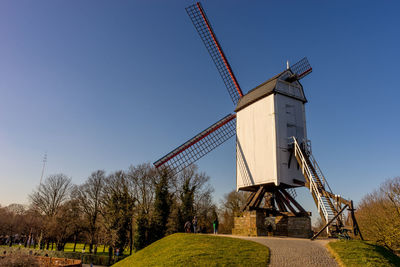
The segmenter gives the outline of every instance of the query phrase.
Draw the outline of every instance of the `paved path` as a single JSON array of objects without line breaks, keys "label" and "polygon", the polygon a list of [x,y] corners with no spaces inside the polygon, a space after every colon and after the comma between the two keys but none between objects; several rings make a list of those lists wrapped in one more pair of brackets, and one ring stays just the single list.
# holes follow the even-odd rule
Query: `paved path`
[{"label": "paved path", "polygon": [[308,239],[293,238],[265,237],[253,237],[231,236],[232,237],[254,241],[264,245],[270,248],[270,265],[268,266],[275,267],[288,266],[292,267],[299,266],[321,266],[326,267],[335,266],[335,267],[339,266],[336,262],[330,255],[325,246],[329,241],[325,240],[320,240],[312,241]]}]

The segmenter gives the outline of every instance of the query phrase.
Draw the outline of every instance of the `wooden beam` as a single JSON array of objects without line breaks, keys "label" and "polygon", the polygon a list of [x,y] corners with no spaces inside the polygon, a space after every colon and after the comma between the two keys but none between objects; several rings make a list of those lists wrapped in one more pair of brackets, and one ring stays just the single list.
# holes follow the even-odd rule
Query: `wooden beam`
[{"label": "wooden beam", "polygon": [[287,199],[291,202],[292,202],[295,207],[301,212],[306,212],[306,210],[293,198],[292,197],[286,190],[282,188],[281,190],[280,190]]},{"label": "wooden beam", "polygon": [[306,186],[306,183],[302,181],[295,179],[293,179],[293,183],[294,183],[301,186]]},{"label": "wooden beam", "polygon": [[348,206],[347,204],[330,220],[317,234],[316,234],[310,239],[313,240],[320,235],[323,231],[324,230],[341,214]]},{"label": "wooden beam", "polygon": [[254,205],[257,209],[259,207],[263,199],[266,192],[265,188],[263,187],[262,186],[262,190],[258,197],[257,197],[255,201]]},{"label": "wooden beam", "polygon": [[353,226],[353,234],[356,235],[357,235],[357,231],[360,236],[361,240],[364,240],[358,225],[357,221],[355,217],[354,210],[355,210],[353,205],[353,201],[351,199],[350,204],[350,209],[349,209],[351,214],[351,218]]},{"label": "wooden beam", "polygon": [[276,195],[279,195],[279,197],[287,208],[289,208],[289,209],[293,214],[297,215],[298,213],[290,204],[290,202],[281,194],[279,190],[277,190],[276,193]]},{"label": "wooden beam", "polygon": [[256,208],[256,204],[258,201],[258,197],[259,199],[260,195],[262,195],[261,198],[264,194],[263,195],[264,191],[264,187],[262,186],[260,186],[257,192],[253,198],[248,206],[250,207],[248,208],[254,208],[252,207]]},{"label": "wooden beam", "polygon": [[256,194],[256,192],[251,192],[251,193],[248,197],[246,201],[246,203],[242,209],[242,211],[246,210],[250,203],[253,199]]},{"label": "wooden beam", "polygon": [[287,212],[287,210],[281,198],[280,194],[277,194],[277,192],[275,192],[275,200],[278,206],[280,212]]}]

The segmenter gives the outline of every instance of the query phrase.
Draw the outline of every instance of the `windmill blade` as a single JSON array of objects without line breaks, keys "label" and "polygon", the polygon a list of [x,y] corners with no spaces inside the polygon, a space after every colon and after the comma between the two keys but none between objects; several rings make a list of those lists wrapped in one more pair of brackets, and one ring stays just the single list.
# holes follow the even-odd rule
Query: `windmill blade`
[{"label": "windmill blade", "polygon": [[186,8],[186,10],[202,40],[215,64],[220,74],[227,89],[234,104],[236,105],[240,97],[244,96],[243,95],[242,91],[232,70],[220,45],[201,5],[198,1],[197,3]]},{"label": "windmill blade", "polygon": [[152,164],[158,169],[167,168],[169,172],[176,174],[202,157],[223,143],[230,138],[235,135],[236,129],[236,114],[230,114],[206,129],[191,139],[175,149]]},{"label": "windmill blade", "polygon": [[290,69],[296,77],[296,80],[299,80],[303,78],[312,72],[312,68],[308,61],[309,60],[305,57],[299,61],[291,66],[290,65]]}]

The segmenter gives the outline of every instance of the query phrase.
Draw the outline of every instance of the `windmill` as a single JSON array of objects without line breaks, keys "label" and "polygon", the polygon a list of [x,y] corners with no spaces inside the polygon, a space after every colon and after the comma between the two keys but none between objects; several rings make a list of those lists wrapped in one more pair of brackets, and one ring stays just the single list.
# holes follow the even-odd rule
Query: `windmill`
[{"label": "windmill", "polygon": [[[257,229],[255,235],[266,234],[264,218],[270,216],[278,217],[290,214],[292,219],[306,218],[305,235],[309,235],[311,226],[308,213],[295,199],[293,188],[305,186],[309,189],[318,208],[319,213],[326,224],[327,233],[333,236],[345,228],[344,218],[342,212],[347,207],[352,213],[352,232],[359,232],[354,216],[352,202],[333,194],[323,174],[311,153],[310,143],[307,138],[304,105],[307,101],[300,81],[313,71],[306,57],[302,59],[270,79],[244,94],[239,84],[205,13],[199,2],[186,8],[187,12],[209,53],[224,83],[235,107],[234,112],[229,114],[155,162],[154,166],[158,169],[164,169],[172,174],[176,174],[195,162],[231,138],[236,135],[236,178],[237,190],[250,192],[243,212],[257,212],[256,217],[260,219],[253,228]],[[241,224],[241,218],[235,218],[235,226]],[[289,229],[285,228],[286,234]]]}]

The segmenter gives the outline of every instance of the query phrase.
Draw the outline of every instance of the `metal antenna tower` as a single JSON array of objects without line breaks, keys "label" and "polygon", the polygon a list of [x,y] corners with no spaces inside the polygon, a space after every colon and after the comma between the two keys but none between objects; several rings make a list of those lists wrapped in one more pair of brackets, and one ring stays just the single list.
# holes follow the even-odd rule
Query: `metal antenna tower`
[{"label": "metal antenna tower", "polygon": [[43,160],[43,164],[41,176],[40,181],[40,186],[42,183],[42,181],[44,173],[45,167],[47,160],[47,151],[44,155]]}]

